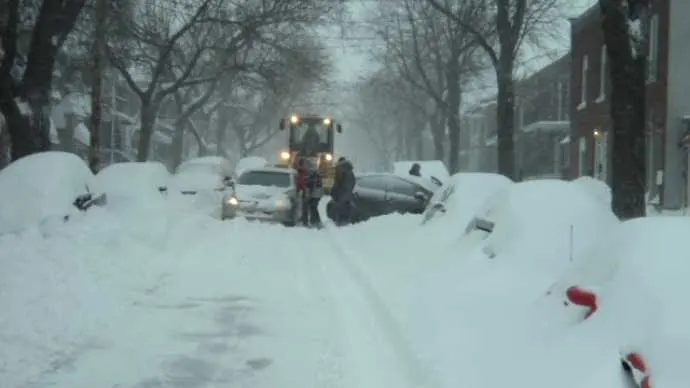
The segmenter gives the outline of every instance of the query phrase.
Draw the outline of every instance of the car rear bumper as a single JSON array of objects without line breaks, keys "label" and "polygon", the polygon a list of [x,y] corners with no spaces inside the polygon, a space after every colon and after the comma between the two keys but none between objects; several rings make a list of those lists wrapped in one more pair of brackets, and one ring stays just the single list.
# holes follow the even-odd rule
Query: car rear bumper
[{"label": "car rear bumper", "polygon": [[225,205],[222,210],[221,219],[228,219],[242,218],[250,220],[258,220],[272,222],[291,222],[293,218],[293,213],[292,209],[280,210],[265,210],[261,209],[251,210],[226,207]]}]

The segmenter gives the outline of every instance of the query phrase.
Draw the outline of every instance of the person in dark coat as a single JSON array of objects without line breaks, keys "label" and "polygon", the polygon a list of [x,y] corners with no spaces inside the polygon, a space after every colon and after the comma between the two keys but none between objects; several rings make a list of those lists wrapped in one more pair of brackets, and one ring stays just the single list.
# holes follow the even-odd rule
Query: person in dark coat
[{"label": "person in dark coat", "polygon": [[314,156],[318,150],[321,141],[320,136],[314,125],[315,124],[309,124],[307,129],[302,138],[302,154],[307,157]]},{"label": "person in dark coat", "polygon": [[334,184],[331,193],[335,207],[332,209],[336,224],[342,224],[352,222],[352,211],[354,207],[354,189],[355,183],[354,169],[352,163],[348,160],[344,158],[340,158],[336,166]]},{"label": "person in dark coat", "polygon": [[322,224],[318,207],[320,200],[324,193],[322,177],[319,171],[315,167],[308,172],[306,184],[307,190],[307,197],[306,202],[308,210],[308,225],[321,228]]},{"label": "person in dark coat", "polygon": [[409,171],[409,174],[413,176],[421,177],[421,167],[419,163],[414,163]]}]

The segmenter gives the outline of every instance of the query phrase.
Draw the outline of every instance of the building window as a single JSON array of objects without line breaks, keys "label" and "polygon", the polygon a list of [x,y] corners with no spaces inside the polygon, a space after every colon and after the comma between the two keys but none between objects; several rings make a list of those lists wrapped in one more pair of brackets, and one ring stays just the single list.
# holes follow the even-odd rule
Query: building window
[{"label": "building window", "polygon": [[600,85],[599,96],[596,101],[598,103],[603,102],[606,97],[606,91],[608,82],[609,74],[608,76],[607,54],[606,45],[602,45],[601,49],[600,70]]},{"label": "building window", "polygon": [[647,82],[652,83],[658,81],[659,71],[658,61],[659,57],[659,18],[657,13],[650,18],[649,28],[648,43],[647,68]]},{"label": "building window", "polygon": [[587,107],[587,84],[588,62],[588,56],[584,55],[582,59],[581,74],[581,100],[577,110],[581,110]]}]

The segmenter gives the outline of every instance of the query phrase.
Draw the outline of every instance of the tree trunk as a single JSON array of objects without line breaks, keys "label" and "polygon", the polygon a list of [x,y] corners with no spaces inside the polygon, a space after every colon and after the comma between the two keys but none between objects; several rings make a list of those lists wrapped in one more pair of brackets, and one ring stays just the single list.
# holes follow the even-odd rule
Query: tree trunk
[{"label": "tree trunk", "polygon": [[[100,164],[100,149],[101,147],[100,140],[103,104],[102,98],[103,80],[106,52],[105,30],[106,26],[107,7],[108,3],[104,0],[98,0],[96,7],[95,34],[95,47],[93,61],[93,74],[91,100],[91,117],[89,153],[89,164],[90,168],[94,174],[98,172]],[[109,146],[114,149],[114,143]]]},{"label": "tree trunk", "polygon": [[458,172],[459,168],[460,129],[460,122],[459,111],[461,96],[459,67],[456,61],[450,61],[447,67],[446,75],[447,85],[447,102],[446,117],[449,134],[449,148],[448,167],[451,174]]},{"label": "tree trunk", "polygon": [[179,122],[175,129],[171,146],[171,151],[170,166],[173,171],[182,163],[184,146],[184,124]]},{"label": "tree trunk", "polygon": [[224,110],[219,110],[216,115],[216,126],[215,124],[216,142],[217,144],[216,155],[226,157],[226,154],[224,145],[227,133],[227,120],[229,120],[228,113]]},{"label": "tree trunk", "polygon": [[438,112],[431,117],[430,127],[432,135],[433,140],[434,152],[434,160],[445,160],[445,150],[444,145],[446,136],[445,135],[445,121],[443,116]]},{"label": "tree trunk", "polygon": [[139,162],[144,162],[148,160],[151,147],[151,141],[153,134],[157,111],[156,107],[150,99],[145,99],[140,102],[142,103],[140,117],[140,134],[138,147],[137,160]]},{"label": "tree trunk", "polygon": [[504,53],[502,47],[497,72],[498,85],[496,118],[497,122],[497,133],[498,173],[503,175],[511,179],[516,179],[515,168],[515,148],[513,135],[514,133],[514,94],[513,63],[512,54]]},{"label": "tree trunk", "polygon": [[[641,48],[632,46],[628,30],[628,18],[621,5],[612,0],[599,0],[602,16],[602,25],[609,58],[612,87],[611,102],[612,132],[610,138],[612,142],[612,164],[611,168],[612,206],[614,213],[622,219],[644,217],[646,213],[645,188],[646,167],[645,162],[645,94],[646,90],[645,79],[646,59],[644,55],[635,55],[632,51]],[[630,1],[631,12],[635,12],[645,5]]]}]

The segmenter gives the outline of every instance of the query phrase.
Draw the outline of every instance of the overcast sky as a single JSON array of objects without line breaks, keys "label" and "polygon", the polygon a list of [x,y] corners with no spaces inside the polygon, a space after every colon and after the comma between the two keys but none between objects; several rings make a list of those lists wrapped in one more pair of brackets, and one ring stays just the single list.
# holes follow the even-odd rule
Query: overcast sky
[{"label": "overcast sky", "polygon": [[[376,6],[376,0],[358,0],[351,3],[352,23],[347,24],[344,39],[338,39],[341,31],[336,30],[326,33],[327,44],[332,50],[337,67],[337,71],[334,77],[338,82],[351,82],[356,80],[361,74],[366,73],[372,69],[373,65],[369,63],[367,56],[363,51],[382,47],[380,42],[367,36],[366,25],[371,11],[366,11]],[[554,42],[550,47],[546,47],[542,52],[535,52],[531,59],[525,64],[526,70],[530,72],[537,70],[569,51],[569,26],[568,17],[574,17],[581,13],[596,2],[596,0],[569,0],[563,10],[562,37],[561,42]]]}]

